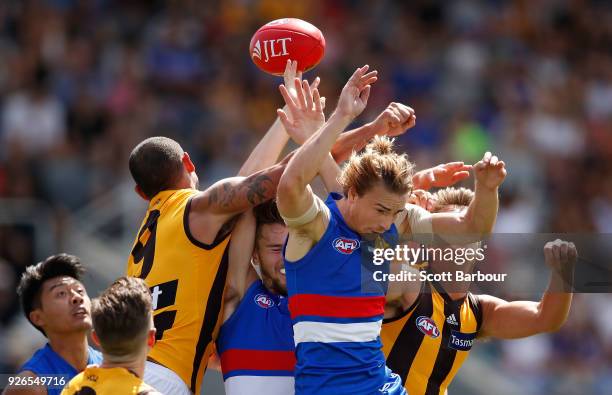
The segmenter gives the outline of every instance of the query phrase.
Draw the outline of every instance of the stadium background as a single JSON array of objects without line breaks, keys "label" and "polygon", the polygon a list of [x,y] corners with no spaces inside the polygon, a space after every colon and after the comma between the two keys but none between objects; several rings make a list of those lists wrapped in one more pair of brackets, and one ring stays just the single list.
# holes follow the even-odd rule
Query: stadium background
[{"label": "stadium background", "polygon": [[[15,292],[16,282],[24,267],[61,250],[82,256],[90,271],[87,282],[92,297],[123,271],[129,248],[145,207],[134,192],[126,161],[131,148],[145,136],[164,135],[177,139],[194,158],[203,187],[224,176],[232,176],[273,120],[281,99],[276,87],[281,80],[264,74],[254,67],[247,52],[251,34],[266,21],[287,16],[300,17],[320,27],[327,40],[325,60],[307,77],[322,76],[321,90],[332,109],[344,80],[357,65],[369,63],[381,73],[361,123],[371,119],[391,101],[405,102],[417,110],[418,126],[398,140],[420,168],[450,160],[475,161],[488,148],[505,160],[510,174],[502,188],[497,233],[582,232],[612,233],[612,13],[609,1],[407,1],[403,2],[235,0],[231,1],[7,0],[0,2],[0,372],[11,372],[44,341],[19,313]],[[527,340],[479,343],[450,389],[450,394],[612,394],[612,298],[609,294],[576,295],[569,322],[557,334],[536,336]],[[221,393],[217,375],[209,376],[210,394]]]}]

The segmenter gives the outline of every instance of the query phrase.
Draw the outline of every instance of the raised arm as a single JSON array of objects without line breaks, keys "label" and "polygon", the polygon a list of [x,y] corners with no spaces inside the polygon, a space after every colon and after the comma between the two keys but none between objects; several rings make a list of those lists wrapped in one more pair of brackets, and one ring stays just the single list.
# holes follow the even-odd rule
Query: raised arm
[{"label": "raised arm", "polygon": [[[475,177],[475,196],[465,212],[457,213],[447,213],[425,214],[421,218],[409,220],[410,216],[400,219],[398,226],[401,232],[406,234],[423,232],[428,233],[432,232],[452,242],[456,241],[447,237],[453,235],[462,235],[457,239],[458,243],[467,243],[480,240],[485,236],[491,233],[495,223],[499,204],[498,197],[498,190],[506,175],[505,163],[487,151],[482,160],[473,166]],[[411,228],[417,226],[417,230]]]},{"label": "raised arm", "polygon": [[482,326],[478,337],[494,337],[504,339],[515,339],[558,330],[565,322],[569,313],[573,294],[566,291],[567,283],[572,283],[575,264],[577,257],[577,252],[573,243],[557,239],[553,242],[547,242],[544,248],[545,262],[552,269],[548,288],[539,302],[525,301],[516,301],[510,302],[488,295],[479,295],[483,317]]},{"label": "raised arm", "polygon": [[[288,155],[279,163],[246,177],[239,177],[227,178],[217,182],[204,191],[197,194],[192,198],[189,213],[189,230],[192,236],[198,241],[205,244],[211,244],[220,236],[224,236],[230,229],[232,224],[228,226],[229,220],[239,214],[274,197],[281,176],[294,151]],[[222,231],[224,224],[229,228]]]},{"label": "raised arm", "polygon": [[240,216],[232,232],[232,241],[229,248],[229,262],[225,292],[224,316],[222,320],[226,321],[232,315],[247,289],[257,277],[251,265],[251,260],[255,243],[256,227],[256,220],[252,210],[248,210]]},{"label": "raised arm", "polygon": [[[239,171],[238,176],[248,176],[256,172],[272,165],[276,163],[289,138],[278,116],[270,128],[251,153]],[[292,97],[296,98],[296,92],[292,85],[295,78],[301,79],[301,73],[297,71],[297,61],[288,60],[283,77],[286,86],[291,86],[289,93]],[[318,84],[318,79],[312,84],[315,88]]]},{"label": "raised arm", "polygon": [[385,135],[391,137],[399,136],[415,125],[416,121],[416,116],[412,108],[403,104],[392,102],[377,116],[375,120],[360,127],[341,134],[332,149],[331,153],[335,161],[339,163],[348,159],[353,151],[360,151],[366,146],[367,142],[377,135]]},{"label": "raised arm", "polygon": [[[311,206],[314,198],[308,186],[320,170],[338,136],[365,107],[370,91],[370,84],[376,81],[376,71],[367,73],[369,67],[367,65],[356,70],[343,89],[336,109],[329,119],[320,130],[307,140],[303,146],[297,150],[296,155],[291,159],[280,180],[277,199],[280,213],[286,218],[296,218],[304,214]],[[280,88],[291,112],[299,112],[301,108],[313,108],[322,112],[318,90],[313,90],[311,98],[308,94],[302,98],[298,90],[298,101],[294,101],[285,93],[286,88],[282,85]],[[279,109],[279,117],[287,129],[292,123],[283,111]]]}]

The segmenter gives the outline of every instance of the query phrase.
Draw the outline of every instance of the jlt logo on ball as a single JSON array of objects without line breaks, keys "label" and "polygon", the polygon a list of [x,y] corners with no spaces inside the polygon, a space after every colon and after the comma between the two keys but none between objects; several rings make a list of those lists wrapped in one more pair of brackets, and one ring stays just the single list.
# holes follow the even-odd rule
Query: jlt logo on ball
[{"label": "jlt logo on ball", "polygon": [[[263,49],[265,57],[264,62],[268,62],[270,58],[288,55],[286,44],[287,41],[291,41],[290,37],[283,38],[268,40],[263,40]],[[253,49],[252,57],[262,60],[262,53],[261,44],[259,39],[254,46]],[[281,52],[276,52],[281,48]]]}]

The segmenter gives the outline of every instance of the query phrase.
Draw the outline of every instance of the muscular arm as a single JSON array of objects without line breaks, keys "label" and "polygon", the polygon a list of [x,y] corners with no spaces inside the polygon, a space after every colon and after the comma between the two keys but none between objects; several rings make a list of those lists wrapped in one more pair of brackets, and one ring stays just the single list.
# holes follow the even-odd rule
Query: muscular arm
[{"label": "muscular arm", "polygon": [[[45,386],[30,386],[24,387],[8,386],[2,393],[2,395],[47,395],[47,391]],[[26,378],[30,377],[35,378],[38,376],[36,374],[30,371],[24,371],[17,375],[17,376],[21,378]]]},{"label": "muscular arm", "polygon": [[366,146],[367,142],[377,135],[385,135],[391,137],[401,135],[414,126],[416,122],[416,117],[412,108],[403,104],[392,102],[373,121],[355,129],[342,133],[338,138],[338,142],[332,149],[331,153],[335,161],[340,163],[348,159],[353,151],[360,151]]},{"label": "muscular arm", "polygon": [[[430,221],[430,230],[451,242],[467,243],[480,240],[492,231],[496,218],[499,204],[498,197],[498,190],[506,175],[505,164],[494,156],[488,151],[480,162],[473,166],[476,178],[475,185],[475,196],[465,212],[457,213],[438,213],[429,215],[423,220]],[[398,229],[405,234],[415,233],[406,217],[399,221]],[[459,239],[444,237],[451,235],[462,235]]]},{"label": "muscular arm", "polygon": [[[314,198],[308,186],[320,170],[322,165],[328,156],[339,135],[358,114],[365,108],[370,89],[370,83],[376,82],[376,72],[366,74],[368,66],[356,70],[344,87],[337,108],[321,129],[308,139],[291,160],[281,178],[278,191],[278,207],[281,214],[287,218],[297,218],[304,214],[313,203]],[[317,90],[313,90],[314,101],[310,91],[304,92],[305,99],[294,102],[284,96],[291,111],[299,112],[304,108],[310,109],[314,105],[320,111],[320,103]],[[281,119],[288,130],[290,123],[285,114],[280,112]]]},{"label": "muscular arm", "polygon": [[229,249],[229,261],[228,274],[225,291],[224,322],[232,315],[247,289],[256,278],[256,274],[251,265],[251,259],[255,243],[256,225],[256,220],[251,209],[241,215],[234,228],[232,234],[232,240]]},{"label": "muscular arm", "polygon": [[567,281],[571,283],[573,278],[573,270],[577,255],[574,244],[558,240],[545,245],[545,259],[548,265],[553,268],[548,287],[546,291],[539,302],[527,301],[517,301],[509,302],[502,299],[487,295],[479,296],[483,313],[483,321],[479,337],[494,337],[504,339],[515,339],[558,330],[565,322],[569,313],[573,294],[565,291]]},{"label": "muscular arm", "polygon": [[247,177],[235,177],[222,180],[214,184],[204,191],[197,194],[192,198],[189,216],[189,229],[192,235],[199,241],[206,244],[211,244],[216,238],[222,226],[235,216],[274,197],[278,183],[285,168],[293,154],[293,151],[277,164],[255,173]]}]

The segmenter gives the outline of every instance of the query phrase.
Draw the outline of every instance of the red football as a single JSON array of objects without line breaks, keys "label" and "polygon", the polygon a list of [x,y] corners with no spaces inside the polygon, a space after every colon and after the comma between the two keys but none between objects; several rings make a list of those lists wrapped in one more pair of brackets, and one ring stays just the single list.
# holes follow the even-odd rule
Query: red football
[{"label": "red football", "polygon": [[282,76],[288,59],[298,61],[298,71],[306,71],[317,65],[323,57],[325,48],[325,40],[320,30],[308,22],[294,18],[284,18],[269,22],[256,31],[251,40],[249,50],[252,59],[259,68],[268,73]]}]

